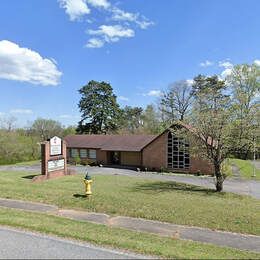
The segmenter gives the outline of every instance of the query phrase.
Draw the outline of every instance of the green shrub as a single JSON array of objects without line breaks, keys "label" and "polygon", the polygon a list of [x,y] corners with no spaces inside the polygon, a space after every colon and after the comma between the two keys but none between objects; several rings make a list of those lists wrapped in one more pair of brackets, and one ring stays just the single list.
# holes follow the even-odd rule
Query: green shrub
[{"label": "green shrub", "polygon": [[78,154],[77,158],[76,156],[74,160],[76,165],[79,165],[81,163],[81,159],[80,158]]}]

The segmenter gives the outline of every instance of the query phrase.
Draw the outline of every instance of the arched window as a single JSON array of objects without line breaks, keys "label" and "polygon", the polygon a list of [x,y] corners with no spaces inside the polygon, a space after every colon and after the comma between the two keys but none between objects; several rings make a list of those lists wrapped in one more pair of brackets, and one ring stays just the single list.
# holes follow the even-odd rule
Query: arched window
[{"label": "arched window", "polygon": [[168,134],[168,168],[175,169],[187,169],[190,167],[190,163],[189,146],[188,142],[183,139],[185,138],[179,138],[175,136],[170,132]]}]

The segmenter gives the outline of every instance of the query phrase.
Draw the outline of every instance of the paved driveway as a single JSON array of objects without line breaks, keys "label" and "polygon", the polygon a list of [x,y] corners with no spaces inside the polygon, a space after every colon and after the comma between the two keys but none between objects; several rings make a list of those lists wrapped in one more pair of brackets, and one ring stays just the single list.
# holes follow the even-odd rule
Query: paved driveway
[{"label": "paved driveway", "polygon": [[41,171],[41,166],[38,164],[30,166],[14,165],[1,165],[0,167],[0,171],[20,171],[36,173],[40,173]]},{"label": "paved driveway", "polygon": [[[101,175],[99,174],[113,175],[132,176],[145,178],[164,181],[173,181],[196,185],[205,187],[215,189],[215,179],[212,177],[210,177],[176,174],[169,175],[149,172],[138,172],[133,170],[103,167],[77,166],[70,166],[70,168],[74,170],[78,173],[86,173],[87,170],[90,175]],[[230,178],[224,181],[224,191],[238,193],[236,194],[249,195],[260,200],[260,181],[250,180],[245,180],[234,178]],[[32,166],[0,166],[0,171],[23,171],[27,172],[34,173],[40,172],[40,165],[36,165]]]},{"label": "paved driveway", "polygon": [[143,256],[102,248],[85,243],[76,242],[71,240],[63,239],[52,236],[43,235],[25,231],[17,230],[0,226],[0,259],[140,259],[145,257]]},{"label": "paved driveway", "polygon": [[252,161],[254,160],[250,161],[254,164],[257,169],[260,169],[260,160],[258,160]]}]

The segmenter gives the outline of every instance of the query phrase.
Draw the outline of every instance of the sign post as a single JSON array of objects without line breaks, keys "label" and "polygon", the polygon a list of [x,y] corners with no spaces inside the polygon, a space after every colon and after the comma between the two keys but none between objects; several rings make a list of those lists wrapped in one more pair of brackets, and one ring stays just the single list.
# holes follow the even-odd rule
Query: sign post
[{"label": "sign post", "polygon": [[66,147],[66,142],[60,138],[56,136],[55,136],[41,144],[42,166],[41,170],[42,174],[43,175],[47,178],[57,177],[59,176],[66,175],[67,173],[67,161],[66,154],[67,156]]}]

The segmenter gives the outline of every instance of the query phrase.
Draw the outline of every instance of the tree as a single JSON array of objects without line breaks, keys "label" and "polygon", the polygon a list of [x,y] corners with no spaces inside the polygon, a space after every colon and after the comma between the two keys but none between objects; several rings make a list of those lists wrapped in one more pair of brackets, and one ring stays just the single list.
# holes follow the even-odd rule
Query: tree
[{"label": "tree", "polygon": [[76,134],[76,127],[74,126],[69,126],[65,128],[64,128],[63,132],[63,136],[72,135]]},{"label": "tree", "polygon": [[178,81],[170,85],[169,90],[164,92],[164,93],[161,99],[161,103],[162,111],[171,122],[178,120],[183,121],[189,110],[191,105],[192,97],[192,90],[191,86],[187,81],[183,80],[182,81]]},{"label": "tree", "polygon": [[54,120],[48,119],[39,118],[35,120],[30,128],[31,135],[38,136],[41,141],[47,140],[48,139],[56,135],[58,136],[62,136],[63,130],[63,129],[60,122]]},{"label": "tree", "polygon": [[232,141],[230,129],[230,123],[233,117],[231,106],[231,101],[229,96],[225,94],[226,90],[226,86],[224,81],[219,80],[217,76],[207,77],[199,75],[198,77],[194,78],[193,90],[194,100],[192,115],[192,121],[194,128],[191,137],[196,144],[192,146],[197,149],[196,154],[198,152],[208,158],[212,163],[214,167],[214,173],[216,180],[216,191],[222,191],[223,187],[223,183],[226,177],[222,170],[222,164],[229,154],[232,149]]},{"label": "tree", "polygon": [[143,118],[143,129],[145,133],[152,134],[157,134],[163,131],[161,124],[156,111],[155,107],[152,105],[147,105],[146,109],[144,110],[142,118]]},{"label": "tree", "polygon": [[4,130],[0,130],[0,164],[7,164],[19,162],[24,161],[39,159],[40,155],[40,146],[38,145],[36,140],[35,139],[32,143],[30,136],[29,138],[25,133],[25,131],[19,130],[12,131]]},{"label": "tree", "polygon": [[255,97],[259,96],[260,86],[260,67],[255,64],[251,65],[244,64],[238,65],[233,68],[231,74],[227,78],[227,83],[231,86],[233,95],[233,109],[236,111],[232,129],[232,133],[234,142],[234,151],[237,156],[243,159],[247,159],[250,152],[252,152],[256,135],[256,130],[259,129],[259,121],[255,120],[257,116],[257,111],[259,111],[259,100]]},{"label": "tree", "polygon": [[141,128],[143,123],[142,121],[142,117],[143,109],[140,107],[135,107],[125,106],[125,107],[122,111],[122,127],[125,131],[133,134],[137,132],[136,131]]},{"label": "tree", "polygon": [[16,133],[19,137],[19,142],[20,142],[24,144],[24,146],[23,150],[25,157],[24,161],[38,159],[40,158],[40,139],[39,135],[35,134],[30,127],[25,127],[27,128],[20,128],[16,129]]},{"label": "tree", "polygon": [[3,129],[7,130],[9,132],[13,131],[15,127],[15,123],[17,120],[17,118],[13,116],[8,116],[10,117],[3,118],[0,123],[1,123],[0,126]]},{"label": "tree", "polygon": [[81,134],[85,133],[92,134],[106,134],[109,132],[115,132],[119,127],[119,120],[121,112],[112,88],[111,85],[105,82],[98,82],[92,80],[86,85],[81,88],[78,92],[82,95],[78,106],[82,114],[81,119],[78,124],[77,133]]}]

